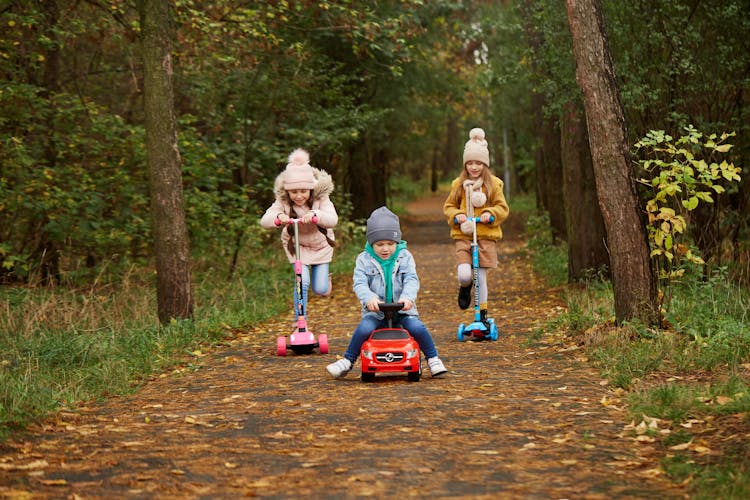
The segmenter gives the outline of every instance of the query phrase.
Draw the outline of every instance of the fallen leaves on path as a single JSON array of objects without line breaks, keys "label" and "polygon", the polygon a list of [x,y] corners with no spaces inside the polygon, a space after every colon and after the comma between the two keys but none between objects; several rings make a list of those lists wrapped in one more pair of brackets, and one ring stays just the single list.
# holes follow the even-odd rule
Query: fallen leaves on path
[{"label": "fallen leaves on path", "polygon": [[500,269],[490,271],[490,315],[500,327],[498,342],[458,342],[456,333],[459,323],[471,321],[471,312],[456,307],[456,281],[452,245],[440,211],[442,196],[435,196],[414,209],[415,216],[402,218],[404,234],[415,257],[423,287],[417,304],[450,373],[437,380],[426,374],[414,384],[401,377],[383,377],[368,385],[358,380],[358,363],[346,379],[331,380],[323,367],[342,354],[360,317],[348,277],[337,277],[332,298],[312,297],[308,309],[312,332],[328,335],[331,354],[275,356],[276,337],[291,331],[291,315],[229,333],[220,348],[192,352],[191,369],[176,369],[149,382],[136,394],[66,411],[0,447],[0,494],[10,498],[181,498],[254,496],[284,498],[375,497],[550,498],[681,498],[682,490],[666,481],[658,466],[659,453],[654,442],[641,439],[662,428],[657,421],[626,423],[621,396],[593,371],[574,344],[554,332],[536,333],[564,307],[557,294],[532,274],[516,220],[508,220],[505,240],[500,246]]}]

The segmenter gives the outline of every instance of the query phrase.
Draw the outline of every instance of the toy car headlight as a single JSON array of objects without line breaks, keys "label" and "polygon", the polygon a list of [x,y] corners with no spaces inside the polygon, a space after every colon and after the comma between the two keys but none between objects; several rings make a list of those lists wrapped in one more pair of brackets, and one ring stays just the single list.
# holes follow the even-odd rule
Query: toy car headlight
[{"label": "toy car headlight", "polygon": [[362,353],[362,357],[367,358],[365,359],[371,360],[373,359],[372,352],[373,351],[367,350],[363,350]]},{"label": "toy car headlight", "polygon": [[406,357],[407,359],[411,359],[417,356],[418,352],[418,350],[416,349],[407,349],[406,353]]}]

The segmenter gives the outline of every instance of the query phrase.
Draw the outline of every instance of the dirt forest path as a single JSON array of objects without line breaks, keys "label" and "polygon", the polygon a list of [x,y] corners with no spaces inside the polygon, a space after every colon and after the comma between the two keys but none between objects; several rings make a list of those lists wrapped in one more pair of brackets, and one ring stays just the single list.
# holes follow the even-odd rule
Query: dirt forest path
[{"label": "dirt forest path", "polygon": [[231,498],[247,496],[270,498],[338,498],[373,497],[595,499],[628,498],[683,498],[683,490],[673,486],[659,473],[657,450],[631,436],[620,400],[581,356],[581,351],[552,335],[536,333],[546,320],[558,313],[563,303],[535,277],[523,252],[522,224],[514,216],[505,224],[506,238],[499,247],[500,268],[490,272],[490,315],[499,324],[500,338],[495,342],[460,342],[455,338],[458,323],[471,321],[471,312],[458,310],[452,245],[441,212],[443,193],[412,203],[402,221],[404,236],[415,256],[422,283],[418,306],[450,373],[435,380],[426,372],[420,382],[410,383],[404,378],[380,378],[368,385],[358,379],[359,362],[345,380],[331,380],[323,368],[342,354],[359,317],[349,278],[336,279],[333,298],[312,298],[309,306],[311,330],[329,335],[331,354],[275,356],[275,336],[287,333],[292,315],[244,331],[187,365],[149,381],[136,394],[67,411],[0,446],[0,498]]}]

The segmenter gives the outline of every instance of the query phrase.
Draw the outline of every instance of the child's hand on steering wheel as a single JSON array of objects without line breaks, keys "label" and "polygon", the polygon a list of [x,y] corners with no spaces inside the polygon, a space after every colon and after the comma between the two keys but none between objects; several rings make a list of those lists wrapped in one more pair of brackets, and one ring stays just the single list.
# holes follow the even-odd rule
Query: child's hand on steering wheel
[{"label": "child's hand on steering wheel", "polygon": [[366,305],[366,306],[369,311],[375,312],[379,311],[379,304],[381,301],[378,296],[374,296],[374,297],[370,299]]},{"label": "child's hand on steering wheel", "polygon": [[412,308],[413,307],[413,303],[411,300],[407,299],[401,299],[397,302],[403,303],[404,305],[402,309],[402,311],[406,311]]}]

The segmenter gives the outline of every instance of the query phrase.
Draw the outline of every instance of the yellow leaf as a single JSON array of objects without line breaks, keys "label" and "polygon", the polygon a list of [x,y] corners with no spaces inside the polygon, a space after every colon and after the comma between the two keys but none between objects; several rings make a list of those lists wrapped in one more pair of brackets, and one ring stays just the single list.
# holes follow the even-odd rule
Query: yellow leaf
[{"label": "yellow leaf", "polygon": [[685,450],[689,448],[692,443],[693,442],[688,442],[680,444],[669,447],[670,450],[679,451]]},{"label": "yellow leaf", "polygon": [[42,479],[38,481],[45,486],[61,486],[66,485],[68,484],[66,480],[64,479]]},{"label": "yellow leaf", "polygon": [[638,474],[641,476],[652,477],[656,477],[662,475],[663,471],[657,468],[653,468],[655,469],[649,469]]},{"label": "yellow leaf", "polygon": [[37,460],[31,462],[27,464],[20,464],[18,465],[6,463],[0,463],[0,470],[28,470],[44,468],[48,467],[48,462],[45,460]]}]

